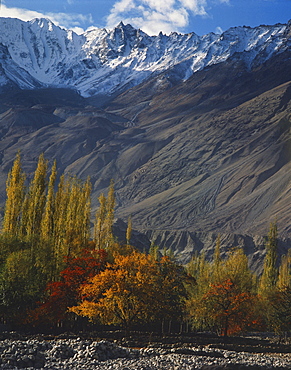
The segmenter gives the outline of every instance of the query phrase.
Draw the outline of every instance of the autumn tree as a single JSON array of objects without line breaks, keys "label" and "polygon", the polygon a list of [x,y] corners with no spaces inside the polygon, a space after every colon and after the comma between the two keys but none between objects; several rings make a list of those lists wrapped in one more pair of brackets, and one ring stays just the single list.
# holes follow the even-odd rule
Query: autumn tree
[{"label": "autumn tree", "polygon": [[25,194],[25,189],[24,185],[26,176],[22,170],[20,153],[18,152],[14,162],[11,170],[8,175],[6,183],[6,191],[7,197],[5,205],[5,210],[3,223],[2,232],[7,235],[15,236],[19,235],[20,229],[20,223],[22,210],[22,206]]},{"label": "autumn tree", "polygon": [[159,320],[163,317],[168,318],[176,318],[182,314],[183,300],[185,293],[185,289],[183,284],[184,274],[184,270],[180,267],[176,265],[166,257],[159,262],[154,259],[150,256],[133,250],[129,255],[116,255],[113,263],[108,264],[106,269],[91,279],[88,284],[84,285],[81,290],[83,298],[79,305],[69,309],[79,315],[87,317],[91,320],[100,321],[105,324],[120,324],[127,330],[135,323],[140,323],[151,322]]},{"label": "autumn tree", "polygon": [[94,241],[96,245],[96,248],[100,249],[104,248],[107,249],[113,244],[114,240],[112,229],[114,220],[115,195],[114,192],[114,185],[113,181],[111,181],[107,197],[103,193],[99,196],[98,200],[100,205],[96,213],[95,221],[94,226]]},{"label": "autumn tree", "polygon": [[46,287],[46,291],[47,295],[43,301],[43,303],[29,312],[29,323],[36,325],[47,323],[57,324],[65,320],[69,320],[70,316],[68,310],[69,306],[76,305],[81,298],[80,293],[80,287],[91,278],[104,270],[107,259],[107,253],[103,250],[96,250],[94,245],[91,242],[91,246],[89,245],[80,252],[78,257],[66,256],[65,261],[66,268],[60,272],[60,280],[49,282]]},{"label": "autumn tree", "polygon": [[128,219],[128,222],[126,232],[126,242],[128,246],[130,243],[132,231],[132,220],[130,216]]},{"label": "autumn tree", "polygon": [[218,279],[219,279],[221,263],[221,238],[220,233],[217,237],[216,244],[214,252],[213,261],[213,272],[215,277],[213,278]]},{"label": "autumn tree", "polygon": [[235,333],[240,332],[245,328],[251,325],[253,318],[252,316],[255,297],[256,296],[247,291],[243,291],[239,285],[235,283],[230,279],[226,279],[226,280],[216,284],[211,284],[209,290],[203,295],[203,301],[207,308],[209,317],[212,322],[213,327],[216,327],[220,333],[224,336]]},{"label": "autumn tree", "polygon": [[69,196],[67,206],[65,223],[66,227],[64,243],[69,249],[64,253],[69,255],[72,253],[77,252],[77,248],[81,249],[85,247],[89,240],[90,233],[90,229],[91,195],[91,185],[89,177],[84,184],[74,177],[71,181],[69,188]]},{"label": "autumn tree", "polygon": [[68,181],[63,174],[60,178],[57,191],[55,195],[54,225],[53,230],[52,240],[54,253],[55,275],[58,276],[59,272],[64,268],[63,262],[64,262],[63,258],[66,254],[66,249],[67,247],[65,243],[66,229],[66,223],[68,203],[69,201],[70,185]]},{"label": "autumn tree", "polygon": [[277,284],[277,288],[280,290],[287,288],[291,288],[291,249],[289,249],[287,255],[282,255],[281,259],[281,263],[279,267],[278,277]]},{"label": "autumn tree", "polygon": [[211,328],[211,323],[208,316],[208,310],[206,306],[202,304],[203,302],[202,298],[209,288],[209,284],[213,281],[213,263],[206,260],[204,253],[199,254],[195,253],[192,258],[187,267],[188,274],[192,277],[187,283],[188,298],[186,301],[186,310],[188,319],[196,330],[202,330]]},{"label": "autumn tree", "polygon": [[[196,264],[194,272],[196,276],[196,283],[190,292],[190,297],[187,302],[187,308],[190,319],[195,327],[204,328],[215,328],[224,335],[241,331],[246,327],[255,322],[255,308],[256,296],[254,290],[255,281],[253,276],[249,269],[247,258],[241,249],[230,251],[229,257],[219,262],[219,274],[217,274],[217,251],[213,262],[207,262],[202,258],[196,258]],[[192,264],[192,271],[194,266]]]},{"label": "autumn tree", "polygon": [[24,201],[22,219],[22,231],[23,235],[29,238],[40,235],[41,233],[41,225],[46,199],[47,177],[47,170],[48,164],[42,153],[39,157],[36,170],[35,171],[34,176],[30,184],[28,193],[27,193]]},{"label": "autumn tree", "polygon": [[[36,169],[26,191],[24,182],[26,177],[21,168],[21,160],[19,152],[7,179],[7,196],[2,233],[0,243],[3,247],[0,253],[0,295],[2,295],[2,306],[8,308],[15,298],[15,305],[23,299],[23,307],[30,306],[25,303],[28,297],[41,297],[45,285],[49,280],[58,280],[59,272],[65,268],[64,256],[69,255],[76,258],[81,250],[88,245],[90,235],[91,185],[89,177],[85,183],[75,177],[66,177],[61,174],[57,191],[55,191],[57,178],[56,162],[52,167],[49,175],[48,170],[48,163],[43,154],[39,156]],[[10,266],[25,266],[22,273],[17,278],[17,269]],[[11,299],[7,300],[8,295]]]},{"label": "autumn tree", "polygon": [[116,256],[114,263],[108,265],[106,269],[99,274],[93,277],[91,281],[82,287],[81,291],[83,298],[82,302],[77,306],[72,307],[70,310],[79,315],[88,317],[91,321],[98,320],[105,324],[120,324],[127,330],[133,323],[149,321],[154,317],[156,304],[157,290],[156,277],[158,274],[158,268],[156,263],[150,256],[137,252],[135,252],[127,256]]},{"label": "autumn tree", "polygon": [[55,206],[56,208],[55,199],[55,190],[54,190],[57,174],[57,168],[56,161],[54,161],[49,179],[47,192],[46,201],[45,205],[44,212],[41,222],[41,235],[42,239],[48,241],[52,240],[52,238],[54,231],[54,226]]}]

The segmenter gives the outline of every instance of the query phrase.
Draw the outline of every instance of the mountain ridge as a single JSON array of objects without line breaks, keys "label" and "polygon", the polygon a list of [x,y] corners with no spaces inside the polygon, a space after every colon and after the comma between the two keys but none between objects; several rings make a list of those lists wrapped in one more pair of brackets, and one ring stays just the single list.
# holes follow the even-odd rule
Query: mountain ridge
[{"label": "mountain ridge", "polygon": [[22,88],[30,89],[42,87],[68,87],[77,89],[83,96],[87,97],[99,94],[111,95],[120,93],[131,87],[135,86],[152,76],[179,65],[180,81],[185,81],[194,73],[211,65],[224,62],[235,55],[245,62],[249,69],[261,64],[273,55],[281,52],[288,48],[290,43],[290,31],[291,23],[271,26],[260,26],[255,28],[245,27],[239,27],[231,28],[220,35],[212,33],[198,37],[195,33],[185,34],[172,33],[168,36],[161,33],[157,36],[149,36],[141,30],[136,30],[132,26],[121,23],[111,31],[95,28],[80,35],[56,26],[50,21],[46,19],[35,19],[28,22],[7,18],[0,18],[0,26],[1,30],[0,41],[1,48],[0,63],[2,72],[0,81],[1,85],[12,83]]}]

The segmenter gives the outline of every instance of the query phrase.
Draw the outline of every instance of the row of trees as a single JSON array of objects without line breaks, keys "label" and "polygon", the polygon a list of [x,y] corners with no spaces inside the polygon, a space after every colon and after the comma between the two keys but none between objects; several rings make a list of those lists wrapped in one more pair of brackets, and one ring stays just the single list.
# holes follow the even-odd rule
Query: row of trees
[{"label": "row of trees", "polygon": [[266,256],[262,274],[259,278],[249,269],[247,257],[241,249],[230,249],[225,258],[221,256],[220,238],[218,238],[212,261],[207,260],[203,254],[195,255],[187,266],[178,265],[171,254],[162,253],[154,245],[148,253],[143,253],[130,245],[132,224],[130,219],[123,246],[115,241],[112,231],[115,201],[113,183],[109,188],[107,196],[102,194],[99,198],[100,206],[96,214],[92,239],[90,235],[91,201],[91,186],[89,178],[84,183],[74,177],[58,176],[55,162],[49,173],[46,159],[41,155],[34,175],[28,184],[22,169],[20,157],[18,153],[7,179],[7,198],[0,242],[0,309],[3,321],[20,324],[56,326],[62,323],[71,324],[86,319],[96,323],[108,325],[122,325],[126,330],[136,324],[153,324],[163,330],[166,322],[189,322],[195,330],[215,330],[223,335],[235,334],[245,330],[273,329],[280,333],[289,331],[291,327],[291,253],[283,257],[279,267],[278,263],[276,223],[271,225],[266,246]]},{"label": "row of trees", "polygon": [[94,226],[94,240],[90,240],[91,200],[91,183],[89,177],[84,183],[75,177],[67,176],[63,174],[58,176],[55,162],[49,172],[48,161],[40,154],[35,172],[29,181],[22,168],[21,157],[19,152],[7,177],[6,190],[7,196],[0,240],[0,309],[2,313],[3,320],[9,319],[15,322],[20,314],[33,307],[42,297],[46,289],[47,283],[60,280],[60,274],[68,265],[68,259],[78,257],[90,244],[94,244],[94,249],[100,249],[102,245],[106,245],[113,239],[112,230],[114,202],[114,194],[113,183],[110,187],[107,198],[102,194],[99,199],[100,207],[96,214]]}]

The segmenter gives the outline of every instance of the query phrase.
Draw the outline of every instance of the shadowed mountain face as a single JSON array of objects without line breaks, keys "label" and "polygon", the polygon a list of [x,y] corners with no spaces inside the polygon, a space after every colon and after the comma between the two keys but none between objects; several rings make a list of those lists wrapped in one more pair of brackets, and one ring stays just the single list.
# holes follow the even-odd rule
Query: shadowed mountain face
[{"label": "shadowed mountain face", "polygon": [[[132,214],[134,221],[143,228],[156,229],[185,229],[193,231],[207,231],[235,233],[265,234],[270,221],[277,218],[280,231],[286,234],[290,234],[289,215],[290,158],[291,154],[290,131],[290,60],[287,54],[282,54],[279,58],[275,58],[264,65],[249,73],[239,61],[233,60],[197,73],[185,83],[170,87],[172,83],[166,75],[131,90],[118,97],[108,109],[127,117],[136,127],[129,132],[131,141],[140,138],[137,144],[122,152],[117,161],[118,168],[126,166],[121,172],[127,174],[127,183],[122,185],[118,194],[125,204],[118,213],[123,217]],[[141,160],[135,171],[129,158]],[[163,86],[165,91],[158,94],[153,93],[156,85],[161,90]]]},{"label": "shadowed mountain face", "polygon": [[72,90],[60,89],[46,89],[29,91],[13,90],[0,97],[0,190],[2,205],[5,198],[5,180],[17,152],[21,150],[25,172],[30,173],[34,171],[37,158],[42,151],[51,162],[56,157],[59,171],[74,174],[84,179],[90,174],[93,185],[93,204],[96,208],[98,193],[106,190],[112,177],[115,182],[117,201],[116,215],[125,220],[131,214],[134,228],[141,230],[172,230],[202,233],[211,233],[263,235],[267,233],[269,222],[277,218],[280,234],[289,238],[291,231],[289,212],[291,203],[291,71],[291,54],[285,51],[250,71],[236,56],[225,62],[196,73],[185,82],[178,82],[175,69],[169,70],[121,94],[101,108],[96,107],[96,99],[84,99]]}]

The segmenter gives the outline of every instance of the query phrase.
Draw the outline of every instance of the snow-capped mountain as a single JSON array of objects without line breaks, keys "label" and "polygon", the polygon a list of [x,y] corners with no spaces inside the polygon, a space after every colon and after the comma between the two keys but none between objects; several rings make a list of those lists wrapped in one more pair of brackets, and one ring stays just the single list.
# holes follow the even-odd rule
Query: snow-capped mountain
[{"label": "snow-capped mountain", "polygon": [[182,80],[186,80],[195,72],[203,69],[208,66],[220,63],[234,57],[244,61],[247,68],[251,68],[264,62],[272,56],[285,50],[291,45],[290,38],[291,23],[271,26],[260,26],[255,28],[243,27],[232,28],[220,35],[211,33],[200,37],[194,33],[186,34],[172,33],[168,36],[161,33],[157,36],[149,36],[142,31],[121,23],[113,30],[100,29],[96,28],[79,35],[69,30],[62,29],[46,19],[36,19],[29,22],[8,18],[0,18],[0,87],[12,83],[23,89],[32,89],[40,87],[68,87],[77,89],[85,97],[100,94],[110,95],[127,89],[140,83],[154,74],[160,73],[176,66],[179,70],[179,75]]}]

